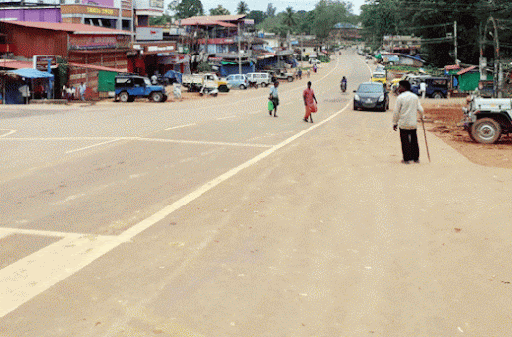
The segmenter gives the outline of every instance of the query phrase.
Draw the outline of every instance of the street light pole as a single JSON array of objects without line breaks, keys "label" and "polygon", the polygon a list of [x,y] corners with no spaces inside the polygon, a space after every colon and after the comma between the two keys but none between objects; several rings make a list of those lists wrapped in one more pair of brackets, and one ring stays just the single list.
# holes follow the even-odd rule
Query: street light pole
[{"label": "street light pole", "polygon": [[239,73],[241,76],[242,72],[241,53],[241,47],[240,26],[240,22],[237,23],[238,35],[238,50],[239,68]]}]

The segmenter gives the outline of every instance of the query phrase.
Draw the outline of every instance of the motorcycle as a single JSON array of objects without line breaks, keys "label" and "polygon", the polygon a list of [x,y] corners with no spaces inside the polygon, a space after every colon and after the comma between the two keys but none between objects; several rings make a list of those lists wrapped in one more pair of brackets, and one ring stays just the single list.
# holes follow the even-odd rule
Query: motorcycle
[{"label": "motorcycle", "polygon": [[347,87],[347,83],[345,82],[341,82],[340,87],[342,92],[346,92]]},{"label": "motorcycle", "polygon": [[205,95],[208,96],[212,95],[211,96],[215,97],[217,96],[219,92],[217,88],[213,87],[210,87],[202,86],[199,92],[200,97],[201,96]]},{"label": "motorcycle", "polygon": [[257,88],[259,87],[257,82],[255,81],[248,81],[249,88],[254,87],[255,89],[259,89]]}]

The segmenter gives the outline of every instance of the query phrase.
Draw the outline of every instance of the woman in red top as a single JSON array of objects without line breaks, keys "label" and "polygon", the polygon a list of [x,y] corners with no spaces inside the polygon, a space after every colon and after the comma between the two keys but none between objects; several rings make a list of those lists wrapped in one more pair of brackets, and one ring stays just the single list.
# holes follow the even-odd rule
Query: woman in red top
[{"label": "woman in red top", "polygon": [[307,83],[307,89],[304,90],[303,95],[304,102],[305,106],[305,115],[303,120],[308,123],[308,118],[310,119],[311,123],[313,123],[313,119],[312,118],[311,113],[317,111],[317,100],[315,96],[314,92],[311,88],[312,83],[309,80]]}]

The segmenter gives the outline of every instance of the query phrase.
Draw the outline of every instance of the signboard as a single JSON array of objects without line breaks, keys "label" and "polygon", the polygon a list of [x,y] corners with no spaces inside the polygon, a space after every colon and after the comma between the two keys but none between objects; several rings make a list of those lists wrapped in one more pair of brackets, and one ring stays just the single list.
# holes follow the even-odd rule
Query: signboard
[{"label": "signboard", "polygon": [[163,30],[162,28],[142,27],[137,27],[136,32],[136,40],[139,41],[162,41],[163,39]]},{"label": "signboard", "polygon": [[51,66],[56,66],[57,64],[57,59],[55,55],[34,55],[33,58],[33,68],[41,71],[45,71],[45,73],[48,69],[48,63],[51,62]]},{"label": "signboard", "polygon": [[87,14],[92,14],[103,15],[114,16],[115,14],[115,13],[114,9],[110,8],[92,7],[88,6],[86,10]]},{"label": "signboard", "polygon": [[83,50],[106,49],[129,48],[130,38],[128,35],[106,35],[102,36],[94,35],[69,35],[69,50]]},{"label": "signboard", "polygon": [[162,0],[150,0],[150,7],[153,8],[163,9],[164,7],[164,1]]}]

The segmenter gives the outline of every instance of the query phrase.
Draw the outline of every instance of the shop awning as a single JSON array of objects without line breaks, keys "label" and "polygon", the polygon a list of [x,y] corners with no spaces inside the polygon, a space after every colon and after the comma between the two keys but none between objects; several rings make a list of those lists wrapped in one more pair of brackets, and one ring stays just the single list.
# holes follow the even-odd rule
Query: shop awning
[{"label": "shop awning", "polygon": [[23,77],[31,79],[44,78],[54,78],[53,74],[47,72],[43,72],[36,69],[30,68],[22,68],[20,69],[14,70],[9,72],[17,75]]}]

